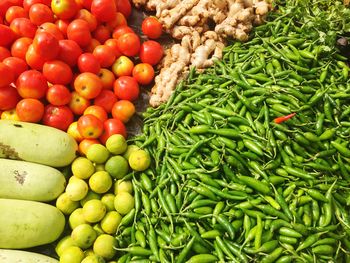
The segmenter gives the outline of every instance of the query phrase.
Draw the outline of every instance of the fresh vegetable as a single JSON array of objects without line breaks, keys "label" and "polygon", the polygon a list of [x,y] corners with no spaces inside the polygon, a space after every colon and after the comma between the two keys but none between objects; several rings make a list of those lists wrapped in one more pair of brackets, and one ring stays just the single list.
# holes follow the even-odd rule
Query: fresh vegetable
[{"label": "fresh vegetable", "polygon": [[58,263],[58,260],[55,259],[42,254],[31,252],[19,250],[7,249],[0,249],[0,262],[3,263],[10,263],[8,262],[17,263]]}]

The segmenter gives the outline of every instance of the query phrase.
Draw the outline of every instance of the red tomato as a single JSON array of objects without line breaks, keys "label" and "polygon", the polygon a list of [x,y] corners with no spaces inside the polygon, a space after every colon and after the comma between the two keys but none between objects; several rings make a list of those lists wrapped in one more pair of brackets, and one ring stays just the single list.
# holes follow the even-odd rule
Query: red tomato
[{"label": "red tomato", "polygon": [[113,84],[115,80],[115,77],[112,71],[109,70],[102,67],[98,74],[98,76],[102,82],[103,88],[104,89],[113,89]]},{"label": "red tomato", "polygon": [[66,86],[57,84],[58,85],[53,85],[47,89],[46,98],[49,103],[56,106],[60,106],[68,104],[71,101],[72,95],[70,91]]},{"label": "red tomato", "polygon": [[52,0],[51,4],[51,8],[54,14],[60,19],[69,19],[73,18],[78,10],[78,6],[75,1],[76,0]]},{"label": "red tomato", "polygon": [[90,139],[96,139],[101,136],[104,127],[103,126],[103,122],[95,116],[90,114],[86,114],[88,115],[84,115],[80,116],[77,122],[77,127],[79,132],[82,136],[83,138]]},{"label": "red tomato", "polygon": [[99,61],[93,54],[89,53],[84,53],[80,55],[77,62],[78,66],[80,72],[90,72],[96,74],[99,72],[101,67]]},{"label": "red tomato", "polygon": [[44,114],[44,104],[38,100],[37,99],[29,98],[25,98],[18,102],[16,106],[16,111],[18,116],[21,121],[37,123],[41,120]]},{"label": "red tomato", "polygon": [[112,20],[106,23],[106,26],[110,33],[112,33],[117,26],[123,26],[121,25],[127,26],[127,21],[125,17],[121,12],[117,12],[115,18]]},{"label": "red tomato", "polygon": [[89,72],[85,72],[80,74],[75,78],[74,83],[74,89],[83,97],[87,99],[92,99],[97,97],[101,91],[103,87],[102,82],[97,75],[94,74]]},{"label": "red tomato", "polygon": [[9,0],[4,0],[0,1],[0,16],[3,17],[5,16],[6,12],[10,7],[14,5],[13,1]]},{"label": "red tomato", "polygon": [[27,18],[28,16],[27,10],[26,12],[23,7],[17,6],[11,6],[6,12],[5,18],[8,24],[9,24],[16,18],[20,18],[22,17]]},{"label": "red tomato", "polygon": [[94,144],[100,144],[100,141],[96,139],[83,139],[79,144],[78,149],[80,154],[85,155],[87,154],[87,151],[90,146]]},{"label": "red tomato", "polygon": [[16,35],[12,28],[5,25],[0,24],[0,46],[8,46],[12,43],[13,43],[16,37]]},{"label": "red tomato", "polygon": [[101,44],[97,39],[92,38],[92,39],[89,45],[85,47],[84,47],[83,51],[88,53],[92,53],[96,46],[97,47],[98,45],[102,45]]},{"label": "red tomato", "polygon": [[22,0],[24,9],[28,12],[29,11],[31,6],[37,3],[41,3],[46,5],[49,6],[51,2],[51,0]]},{"label": "red tomato", "polygon": [[36,33],[42,32],[46,32],[52,34],[57,40],[61,40],[64,39],[64,36],[60,29],[56,24],[48,22],[44,22],[46,23],[41,24],[38,28]]},{"label": "red tomato", "polygon": [[17,78],[16,85],[18,92],[22,98],[28,98],[39,99],[45,97],[48,86],[47,81],[43,74],[40,72],[36,70],[28,70],[24,72]]},{"label": "red tomato", "polygon": [[93,115],[103,122],[107,120],[108,118],[108,117],[107,113],[103,107],[96,105],[92,105],[85,109],[83,115],[87,115],[89,114]]},{"label": "red tomato", "polygon": [[20,74],[27,70],[28,70],[28,66],[25,60],[21,59],[22,58],[13,57],[9,57],[5,59],[4,58],[3,63],[11,68],[15,75],[15,79],[17,79]]},{"label": "red tomato", "polygon": [[121,53],[127,56],[136,56],[138,53],[140,49],[140,39],[137,34],[133,33],[126,33],[118,38],[117,41],[117,46]]},{"label": "red tomato", "polygon": [[25,59],[27,50],[32,43],[33,40],[31,38],[25,37],[21,37],[14,42],[11,47],[11,52],[12,56],[17,57],[23,59]]},{"label": "red tomato", "polygon": [[103,43],[111,37],[111,34],[107,27],[103,25],[99,25],[92,33],[93,38],[97,39],[100,43]]},{"label": "red tomato", "polygon": [[5,87],[9,85],[13,82],[15,81],[15,74],[12,68],[4,63],[2,62],[0,62],[0,88]]},{"label": "red tomato", "polygon": [[27,18],[16,18],[11,22],[10,27],[18,36],[19,37],[25,37],[34,38],[37,28],[38,27]]},{"label": "red tomato", "polygon": [[33,69],[39,70],[41,71],[45,62],[47,62],[47,59],[44,58],[37,53],[34,48],[33,45],[30,45],[26,53],[25,59],[28,65]]},{"label": "red tomato", "polygon": [[42,118],[42,123],[45,125],[53,127],[61,130],[66,131],[71,123],[74,121],[74,117],[73,113],[68,106],[57,106],[49,104],[49,105],[45,106],[45,109],[44,114]]},{"label": "red tomato", "polygon": [[4,60],[6,58],[10,57],[11,55],[11,53],[7,48],[0,46],[0,62]]},{"label": "red tomato", "polygon": [[123,76],[116,79],[116,80],[114,84],[114,92],[116,95],[118,99],[125,100],[133,101],[137,99],[139,95],[139,86],[135,78],[128,76]]},{"label": "red tomato", "polygon": [[123,14],[126,18],[130,18],[129,17],[131,13],[131,4],[129,0],[115,0],[117,8],[117,10]]},{"label": "red tomato", "polygon": [[32,44],[37,54],[45,59],[50,60],[55,59],[58,55],[60,49],[59,46],[59,42],[57,38],[51,34],[47,32],[40,32],[36,34]]},{"label": "red tomato", "polygon": [[158,42],[151,40],[147,40],[149,41],[145,41],[141,46],[139,55],[140,59],[143,63],[148,63],[152,65],[153,66],[159,63],[160,60],[162,59],[164,51],[163,52],[163,48]]},{"label": "red tomato", "polygon": [[73,91],[71,94],[72,97],[70,103],[69,101],[69,106],[73,113],[77,115],[82,115],[85,110],[89,105],[90,107],[90,101],[87,99],[86,99],[77,93],[78,92]]},{"label": "red tomato", "polygon": [[139,84],[143,85],[147,85],[151,83],[153,81],[154,77],[154,70],[152,66],[150,64],[146,63],[138,63],[133,69],[132,76],[136,79]]},{"label": "red tomato", "polygon": [[104,129],[103,133],[99,138],[103,144],[105,144],[107,140],[111,135],[116,134],[120,134],[127,138],[127,131],[125,126],[123,122],[118,119],[107,119],[103,124]]},{"label": "red tomato", "polygon": [[116,14],[117,10],[116,6],[114,1],[108,0],[93,0],[91,6],[91,12],[99,21],[103,22],[107,22],[113,20]]},{"label": "red tomato", "polygon": [[[66,39],[67,35],[67,30],[69,23],[69,21],[60,19],[59,19],[55,21],[55,24],[60,31]],[[59,40],[61,40],[60,38]]]},{"label": "red tomato", "polygon": [[88,22],[82,19],[75,19],[68,25],[67,32],[67,38],[76,42],[80,47],[84,47],[89,45],[92,39]]},{"label": "red tomato", "polygon": [[97,20],[95,16],[90,12],[86,9],[80,9],[77,14],[76,13],[75,19],[82,19],[89,23],[89,28],[91,32],[95,30],[97,26]]},{"label": "red tomato", "polygon": [[43,74],[47,80],[48,81],[53,84],[61,84],[63,85],[68,84],[72,81],[73,77],[73,73],[70,67],[65,63],[59,60],[53,60],[45,63],[43,67]]},{"label": "red tomato", "polygon": [[130,76],[132,75],[132,71],[134,67],[134,64],[128,57],[124,56],[120,56],[115,62],[112,66],[112,70],[115,75],[119,77],[122,76]]},{"label": "red tomato", "polygon": [[117,44],[117,40],[113,38],[112,39],[108,39],[105,43],[105,45],[106,45],[112,48],[114,54],[116,58],[116,59],[120,57],[122,55],[118,48]]},{"label": "red tomato", "polygon": [[151,16],[144,19],[141,26],[143,34],[145,34],[148,38],[152,39],[156,39],[160,37],[162,34],[162,25],[158,20],[156,17]]},{"label": "red tomato", "polygon": [[104,108],[108,114],[109,113],[113,110],[112,109],[114,104],[117,100],[117,98],[113,91],[109,90],[102,90],[100,94],[94,99],[94,105],[100,106]]},{"label": "red tomato", "polygon": [[82,6],[83,7],[86,9],[90,10],[91,8],[91,6],[92,0],[77,0],[77,2],[79,2]]},{"label": "red tomato", "polygon": [[29,17],[32,22],[36,25],[40,26],[42,24],[46,22],[53,22],[54,20],[54,15],[52,11],[48,6],[43,4],[38,3],[33,5],[32,5],[29,11]]},{"label": "red tomato", "polygon": [[59,49],[60,47],[59,53],[57,58],[72,67],[76,65],[78,58],[82,53],[82,51],[80,47],[75,41],[71,40],[60,40],[59,43]]},{"label": "red tomato", "polygon": [[119,100],[113,105],[112,112],[112,117],[120,120],[124,123],[127,123],[130,119],[135,113],[136,110],[134,104],[131,102],[127,100]]},{"label": "red tomato", "polygon": [[75,121],[76,122],[72,122],[69,126],[67,130],[67,133],[73,137],[77,142],[81,142],[84,139],[79,132],[77,128],[77,122]]},{"label": "red tomato", "polygon": [[21,98],[18,93],[15,87],[14,87],[10,85],[0,88],[0,110],[2,111],[9,110],[15,108],[17,103],[19,102]]},{"label": "red tomato", "polygon": [[98,60],[101,67],[110,67],[114,62],[116,58],[114,55],[114,51],[113,50],[110,46],[104,45],[99,45],[94,49],[93,54],[97,59]]},{"label": "red tomato", "polygon": [[114,39],[118,39],[121,36],[127,33],[136,33],[133,30],[133,29],[126,25],[120,25],[122,26],[117,26],[114,30],[112,35]]}]

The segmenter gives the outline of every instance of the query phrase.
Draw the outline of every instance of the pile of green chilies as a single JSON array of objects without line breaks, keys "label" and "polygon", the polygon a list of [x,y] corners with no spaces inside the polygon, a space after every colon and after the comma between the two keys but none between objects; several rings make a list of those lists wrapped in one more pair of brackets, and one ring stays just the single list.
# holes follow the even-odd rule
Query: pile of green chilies
[{"label": "pile of green chilies", "polygon": [[145,115],[143,134],[134,138],[136,144],[149,152],[154,159],[151,168],[142,173],[135,173],[132,180],[135,193],[135,208],[124,217],[116,237],[119,245],[120,255],[118,262],[278,262],[350,262],[350,189],[350,149],[349,145],[350,127],[350,84],[346,59],[337,53],[326,52],[298,28],[288,16],[277,16],[274,20],[256,28],[253,39],[246,43],[236,43],[226,48],[223,60],[201,73],[191,70],[188,78],[180,84],[169,101],[156,109],[148,109]]}]

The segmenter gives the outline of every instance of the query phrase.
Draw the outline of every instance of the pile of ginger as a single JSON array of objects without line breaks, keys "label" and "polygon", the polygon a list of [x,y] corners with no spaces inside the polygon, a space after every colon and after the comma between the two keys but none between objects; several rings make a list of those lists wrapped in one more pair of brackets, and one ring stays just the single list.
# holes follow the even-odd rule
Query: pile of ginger
[{"label": "pile of ginger", "polygon": [[231,38],[247,42],[249,33],[255,25],[260,25],[271,8],[271,4],[265,0],[133,0],[135,7],[143,7],[150,11],[154,11],[156,16],[163,25],[164,31],[180,42],[174,44],[165,51],[165,56],[161,64],[161,69],[159,74],[155,79],[155,84],[151,91],[150,102],[151,106],[156,107],[168,100],[175,88],[177,83],[185,76],[191,66],[193,66],[200,70],[210,66],[214,63],[214,60],[222,58],[222,54],[227,38]]}]

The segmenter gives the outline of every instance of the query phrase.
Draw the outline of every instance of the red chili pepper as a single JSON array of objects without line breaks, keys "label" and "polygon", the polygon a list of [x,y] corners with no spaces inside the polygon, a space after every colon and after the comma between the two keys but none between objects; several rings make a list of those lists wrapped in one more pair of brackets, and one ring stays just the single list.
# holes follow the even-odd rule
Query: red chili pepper
[{"label": "red chili pepper", "polygon": [[275,118],[274,121],[276,124],[279,124],[285,121],[286,121],[296,115],[296,113],[293,113],[283,116]]}]

